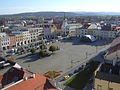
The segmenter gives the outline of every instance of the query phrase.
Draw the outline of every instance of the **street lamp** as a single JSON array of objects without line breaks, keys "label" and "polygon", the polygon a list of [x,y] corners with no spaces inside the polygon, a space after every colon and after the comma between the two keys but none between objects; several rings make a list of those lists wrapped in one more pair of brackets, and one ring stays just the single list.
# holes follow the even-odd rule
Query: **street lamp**
[{"label": "street lamp", "polygon": [[28,69],[30,72],[30,64],[28,64]]},{"label": "street lamp", "polygon": [[98,46],[96,46],[96,54],[98,51]]},{"label": "street lamp", "polygon": [[88,57],[88,52],[84,53],[86,54],[86,60]]},{"label": "street lamp", "polygon": [[73,60],[71,58],[71,69],[73,66],[72,67],[73,64]]}]

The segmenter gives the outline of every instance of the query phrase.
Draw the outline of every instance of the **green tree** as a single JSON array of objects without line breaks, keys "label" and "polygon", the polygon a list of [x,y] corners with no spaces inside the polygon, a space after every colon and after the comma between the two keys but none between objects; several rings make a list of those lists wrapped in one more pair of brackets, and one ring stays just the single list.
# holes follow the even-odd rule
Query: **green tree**
[{"label": "green tree", "polygon": [[30,52],[33,54],[33,52],[34,54],[36,50],[34,49],[36,48],[32,48]]},{"label": "green tree", "polygon": [[48,54],[48,52],[46,51],[42,51],[42,49],[39,53],[40,56],[43,57],[47,56]]},{"label": "green tree", "polygon": [[49,51],[53,52],[57,50],[57,47],[53,45],[52,44],[49,48]]},{"label": "green tree", "polygon": [[46,45],[40,45],[40,49],[42,50],[46,50],[47,49]]}]

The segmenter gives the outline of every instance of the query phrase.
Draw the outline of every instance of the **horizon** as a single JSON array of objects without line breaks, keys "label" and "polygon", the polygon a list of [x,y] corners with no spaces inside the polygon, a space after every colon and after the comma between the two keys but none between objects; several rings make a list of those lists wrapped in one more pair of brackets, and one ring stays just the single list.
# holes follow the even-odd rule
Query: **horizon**
[{"label": "horizon", "polygon": [[[47,0],[43,0],[45,1],[39,0],[35,0],[37,1],[31,0],[5,0],[1,2],[0,9],[0,15],[18,14],[21,13],[38,12],[114,12],[119,13],[120,11],[119,3],[120,1],[118,0],[99,0],[101,1],[95,0],[83,0],[85,1],[81,0],[51,0],[53,1]],[[114,4],[114,8],[113,6]]]},{"label": "horizon", "polygon": [[82,13],[118,13],[119,15],[120,12],[116,12],[106,11],[37,11],[33,12],[35,11],[31,12],[27,11],[29,12],[24,12],[16,13],[4,14],[0,14],[1,16],[4,15],[14,15],[18,14],[31,13],[35,13],[44,12],[42,13],[46,12],[50,12],[50,13],[54,12],[58,13],[56,12],[60,12],[63,13],[61,12],[70,13],[68,12],[73,13],[79,13],[77,14]]}]

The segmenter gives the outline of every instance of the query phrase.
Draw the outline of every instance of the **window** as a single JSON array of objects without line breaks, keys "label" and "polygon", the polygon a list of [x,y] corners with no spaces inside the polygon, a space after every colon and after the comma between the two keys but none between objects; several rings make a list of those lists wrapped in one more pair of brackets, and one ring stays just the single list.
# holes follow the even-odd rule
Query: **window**
[{"label": "window", "polygon": [[102,86],[101,85],[97,85],[97,90],[102,90]]}]

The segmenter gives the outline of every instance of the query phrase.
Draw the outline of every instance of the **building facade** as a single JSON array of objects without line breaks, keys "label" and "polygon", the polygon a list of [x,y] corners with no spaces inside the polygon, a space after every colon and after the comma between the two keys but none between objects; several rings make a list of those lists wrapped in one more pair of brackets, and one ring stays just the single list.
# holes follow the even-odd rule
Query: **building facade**
[{"label": "building facade", "polygon": [[107,50],[105,55],[104,56],[105,61],[108,63],[114,64],[120,62],[120,37],[117,37],[116,40],[115,38],[111,44],[110,48]]},{"label": "building facade", "polygon": [[23,45],[23,36],[22,32],[12,32],[13,35],[15,35],[16,45],[16,47],[19,46]]},{"label": "building facade", "polygon": [[21,33],[22,31],[23,39],[23,45],[25,45],[29,44],[31,40],[29,31],[27,30],[22,30]]},{"label": "building facade", "polygon": [[64,35],[75,35],[76,31],[76,29],[83,27],[82,26],[82,24],[78,23],[74,23],[68,24],[68,22],[66,18],[63,22],[62,27],[62,28]]},{"label": "building facade", "polygon": [[57,29],[54,24],[45,23],[47,24],[43,24],[43,30],[44,38],[49,39],[55,38],[56,37],[56,33],[54,33],[58,30]]},{"label": "building facade", "polygon": [[0,49],[3,50],[9,49],[10,41],[9,36],[5,33],[0,33]]},{"label": "building facade", "polygon": [[76,35],[80,37],[84,36],[85,35],[91,35],[97,37],[99,39],[114,39],[115,38],[117,33],[119,32],[115,31],[111,31],[105,30],[96,29],[98,30],[92,29],[76,29]]},{"label": "building facade", "polygon": [[28,30],[30,35],[31,41],[29,42],[34,42],[41,39],[41,37],[43,33],[43,28],[29,28]]},{"label": "building facade", "polygon": [[120,90],[120,66],[118,64],[114,65],[112,64],[104,63],[102,64],[98,67],[98,68],[95,73],[94,84],[94,90]]},{"label": "building facade", "polygon": [[120,49],[120,45],[119,41],[120,43],[119,39],[120,39],[119,37],[114,40],[113,41],[110,48],[107,50],[107,52],[104,57],[105,59],[103,63],[101,64],[95,72],[94,81],[94,90],[120,90],[120,59],[119,55],[120,57],[120,51],[119,53]]},{"label": "building facade", "polygon": [[10,46],[9,44],[10,48],[17,46],[16,45],[16,38],[14,34],[9,34],[10,42]]}]

